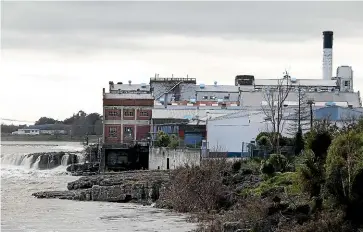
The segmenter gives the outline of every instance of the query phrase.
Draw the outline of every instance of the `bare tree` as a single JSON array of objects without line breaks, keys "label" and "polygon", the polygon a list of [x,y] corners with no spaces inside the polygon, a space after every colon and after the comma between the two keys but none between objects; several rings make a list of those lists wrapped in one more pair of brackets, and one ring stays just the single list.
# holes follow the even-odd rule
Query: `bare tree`
[{"label": "bare tree", "polygon": [[290,121],[289,125],[287,129],[289,135],[295,136],[300,126],[302,132],[309,130],[309,124],[310,126],[309,117],[310,119],[309,105],[306,103],[308,102],[305,89],[304,89],[299,86],[297,89],[298,104],[297,108],[293,110],[292,114],[289,117],[289,121]]},{"label": "bare tree", "polygon": [[283,130],[284,123],[283,122],[285,109],[286,107],[285,100],[286,100],[291,89],[291,84],[290,77],[287,71],[285,71],[285,76],[281,79],[277,80],[277,86],[270,86],[266,88],[263,92],[263,97],[266,103],[265,105],[263,104],[261,108],[267,119],[271,122],[272,126],[272,130],[274,139],[273,140],[273,144],[277,153],[279,153],[279,146],[280,134]]}]

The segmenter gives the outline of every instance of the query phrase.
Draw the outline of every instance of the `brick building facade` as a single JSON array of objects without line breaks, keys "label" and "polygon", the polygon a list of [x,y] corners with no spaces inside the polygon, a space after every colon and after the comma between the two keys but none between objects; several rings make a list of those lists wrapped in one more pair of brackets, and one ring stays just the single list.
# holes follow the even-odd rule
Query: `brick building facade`
[{"label": "brick building facade", "polygon": [[152,115],[152,110],[154,103],[153,97],[151,94],[150,89],[147,85],[141,84],[132,85],[131,83],[127,84],[120,84],[122,83],[115,84],[110,82],[110,93],[103,92],[103,104],[104,126],[104,139],[103,137],[104,144],[119,144],[146,141],[149,135],[150,129],[150,122]]}]

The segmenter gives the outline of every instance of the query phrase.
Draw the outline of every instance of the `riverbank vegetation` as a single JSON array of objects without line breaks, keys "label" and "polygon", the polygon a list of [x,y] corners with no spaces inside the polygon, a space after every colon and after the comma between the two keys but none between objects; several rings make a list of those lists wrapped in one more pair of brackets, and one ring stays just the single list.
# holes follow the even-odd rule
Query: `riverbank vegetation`
[{"label": "riverbank vegetation", "polygon": [[[199,231],[251,231],[262,232],[266,231],[295,232],[329,232],[358,231],[363,228],[363,158],[363,121],[355,122],[340,129],[326,121],[316,122],[312,130],[303,136],[297,135],[295,139],[300,147],[295,155],[270,154],[265,158],[256,158],[234,162],[229,162],[225,159],[212,159],[203,161],[201,166],[185,166],[172,171],[170,184],[160,193],[160,198],[157,203],[158,206],[192,214],[192,219],[200,223]],[[262,144],[269,147],[270,141],[266,135]]]}]

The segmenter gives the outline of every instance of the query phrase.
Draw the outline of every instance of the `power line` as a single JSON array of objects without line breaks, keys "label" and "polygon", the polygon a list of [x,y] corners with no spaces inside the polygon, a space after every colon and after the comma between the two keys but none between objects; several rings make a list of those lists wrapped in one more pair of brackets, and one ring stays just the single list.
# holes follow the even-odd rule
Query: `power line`
[{"label": "power line", "polygon": [[21,120],[13,119],[4,118],[0,118],[0,120],[4,121],[19,122],[23,122],[34,123],[34,121]]}]

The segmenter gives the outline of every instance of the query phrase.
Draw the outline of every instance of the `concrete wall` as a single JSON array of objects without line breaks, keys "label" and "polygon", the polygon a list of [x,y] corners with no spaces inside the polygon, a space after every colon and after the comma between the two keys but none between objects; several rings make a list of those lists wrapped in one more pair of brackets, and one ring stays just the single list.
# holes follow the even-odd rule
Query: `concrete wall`
[{"label": "concrete wall", "polygon": [[151,147],[149,151],[149,169],[152,170],[158,169],[158,166],[162,170],[167,170],[167,161],[169,158],[169,169],[174,169],[178,167],[183,166],[186,164],[193,165],[200,165],[200,149],[181,149],[159,148],[155,148]]}]

